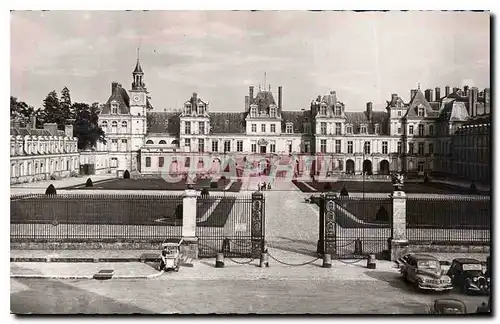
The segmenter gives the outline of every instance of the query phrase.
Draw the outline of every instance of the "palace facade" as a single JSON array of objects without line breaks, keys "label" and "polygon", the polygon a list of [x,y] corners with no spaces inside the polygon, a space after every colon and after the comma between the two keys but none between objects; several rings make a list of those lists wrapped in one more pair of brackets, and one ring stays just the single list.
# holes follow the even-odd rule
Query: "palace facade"
[{"label": "palace facade", "polygon": [[[71,161],[79,157],[75,167],[97,173],[122,173],[126,170],[139,172],[145,175],[158,175],[162,173],[180,173],[195,169],[203,173],[210,172],[217,173],[230,162],[240,171],[246,166],[259,164],[258,159],[264,158],[267,164],[276,159],[295,165],[295,172],[304,175],[326,173],[333,174],[378,174],[387,175],[391,172],[417,173],[432,172],[456,175],[479,181],[488,181],[491,165],[488,150],[490,143],[490,89],[480,91],[475,87],[454,88],[446,87],[443,95],[440,88],[428,89],[423,92],[419,88],[410,91],[409,101],[405,102],[399,94],[392,94],[383,111],[374,111],[372,102],[368,102],[364,111],[349,111],[335,91],[315,97],[307,109],[292,111],[283,106],[283,88],[278,86],[276,94],[269,89],[249,87],[244,106],[239,112],[217,112],[195,92],[177,111],[153,111],[150,95],[143,80],[144,73],[138,59],[132,75],[133,81],[128,92],[117,82],[111,83],[111,93],[100,114],[99,122],[106,134],[107,144],[98,143],[91,151],[71,152]],[[50,162],[45,162],[43,169],[46,175],[59,170],[60,166],[49,167]],[[11,158],[20,159],[11,153]]]}]

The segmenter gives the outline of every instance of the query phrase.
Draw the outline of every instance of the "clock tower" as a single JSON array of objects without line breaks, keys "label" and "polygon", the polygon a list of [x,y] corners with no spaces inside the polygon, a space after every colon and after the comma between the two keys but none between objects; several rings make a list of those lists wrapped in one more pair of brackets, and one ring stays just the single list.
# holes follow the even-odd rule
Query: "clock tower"
[{"label": "clock tower", "polygon": [[148,93],[145,83],[144,84],[143,80],[144,73],[141,66],[139,58],[139,48],[138,53],[136,66],[133,72],[133,80],[131,90],[129,91],[130,95],[130,111],[131,115],[136,116],[146,116]]}]

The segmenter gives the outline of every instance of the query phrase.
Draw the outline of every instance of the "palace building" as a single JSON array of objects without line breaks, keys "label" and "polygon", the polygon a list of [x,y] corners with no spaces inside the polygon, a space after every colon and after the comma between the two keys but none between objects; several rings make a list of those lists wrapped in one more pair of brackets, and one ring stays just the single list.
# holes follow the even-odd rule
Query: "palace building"
[{"label": "palace building", "polygon": [[[177,111],[154,111],[144,80],[144,73],[138,58],[132,75],[133,81],[128,92],[117,82],[111,83],[111,93],[100,114],[99,122],[106,134],[107,144],[98,143],[94,150],[78,152],[81,168],[97,173],[122,173],[126,170],[139,172],[143,175],[157,176],[163,173],[182,173],[194,169],[201,173],[218,173],[230,162],[240,175],[249,164],[254,167],[262,157],[267,165],[279,161],[294,165],[294,172],[299,175],[322,174],[351,174],[387,175],[392,172],[416,173],[432,172],[456,175],[479,181],[488,181],[490,166],[488,148],[490,144],[490,89],[480,91],[476,88],[452,89],[447,86],[442,96],[440,88],[428,89],[423,93],[419,88],[410,91],[410,98],[407,103],[397,94],[392,94],[383,111],[374,111],[372,102],[368,102],[364,111],[349,111],[336,91],[317,96],[305,110],[292,111],[283,106],[283,88],[279,85],[276,96],[270,89],[249,87],[244,106],[237,112],[216,112],[199,94],[193,93]],[[49,174],[58,168],[50,169],[46,162],[44,168]]]}]

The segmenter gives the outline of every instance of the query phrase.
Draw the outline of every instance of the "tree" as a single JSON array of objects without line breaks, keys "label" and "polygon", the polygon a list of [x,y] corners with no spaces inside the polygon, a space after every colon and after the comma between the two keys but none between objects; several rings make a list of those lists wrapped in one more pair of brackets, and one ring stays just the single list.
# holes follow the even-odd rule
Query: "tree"
[{"label": "tree", "polygon": [[43,102],[44,112],[44,123],[55,123],[59,126],[63,125],[63,117],[61,111],[61,105],[59,99],[55,90],[49,93]]},{"label": "tree", "polygon": [[64,87],[61,92],[60,107],[61,112],[61,116],[66,120],[74,118],[74,114],[72,110],[72,105],[70,93],[69,89],[66,87]]},{"label": "tree", "polygon": [[30,106],[24,102],[23,101],[19,101],[16,97],[11,96],[10,99],[10,114],[11,118],[16,118],[24,125],[28,124],[30,121],[31,116],[36,115],[34,116],[39,115],[40,111],[40,109],[35,110],[32,106]]},{"label": "tree", "polygon": [[90,107],[85,103],[76,103],[78,102],[72,104],[72,110],[75,112],[76,116],[74,131],[74,136],[78,137],[78,148],[83,150],[95,147],[98,141],[106,144],[105,134],[101,127],[98,124],[98,118],[99,108],[97,103],[93,103]]}]

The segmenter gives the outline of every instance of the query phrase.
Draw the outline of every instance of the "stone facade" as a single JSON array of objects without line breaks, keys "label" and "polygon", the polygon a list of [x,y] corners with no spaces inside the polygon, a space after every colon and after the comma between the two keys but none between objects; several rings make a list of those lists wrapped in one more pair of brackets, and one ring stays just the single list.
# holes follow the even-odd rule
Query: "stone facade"
[{"label": "stone facade", "polygon": [[67,177],[78,174],[79,166],[79,153],[77,149],[78,139],[73,137],[73,125],[67,125],[64,131],[58,130],[56,124],[45,124],[43,129],[35,129],[36,122],[33,116],[29,125],[22,127],[17,121],[13,120],[10,129],[10,161],[11,167],[10,171],[11,175],[10,180],[11,184],[30,182],[55,178]]}]

